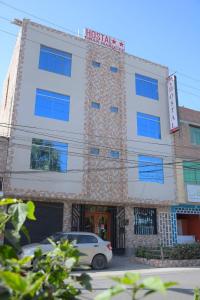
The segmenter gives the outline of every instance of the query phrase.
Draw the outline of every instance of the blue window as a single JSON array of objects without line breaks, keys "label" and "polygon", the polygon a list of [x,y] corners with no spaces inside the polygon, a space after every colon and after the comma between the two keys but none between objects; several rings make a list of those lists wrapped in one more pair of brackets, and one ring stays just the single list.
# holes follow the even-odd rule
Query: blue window
[{"label": "blue window", "polygon": [[97,156],[99,155],[100,151],[98,148],[90,148],[90,154]]},{"label": "blue window", "polygon": [[142,96],[156,100],[160,99],[159,98],[158,93],[158,80],[145,76],[139,74],[135,74],[135,78],[136,92],[137,95]]},{"label": "blue window", "polygon": [[110,112],[117,113],[118,113],[118,107],[112,106],[110,108]]},{"label": "blue window", "polygon": [[35,115],[54,119],[66,121],[69,121],[70,98],[69,96],[57,93],[44,90],[40,89],[36,89],[35,113]]},{"label": "blue window", "polygon": [[117,73],[118,72],[118,68],[116,67],[111,66],[110,69],[111,72],[113,73]]},{"label": "blue window", "polygon": [[95,102],[91,102],[91,107],[95,109],[100,109],[100,103]]},{"label": "blue window", "polygon": [[164,183],[163,164],[163,160],[160,158],[148,156],[140,155],[138,157],[138,161],[139,179],[140,181],[151,182],[155,182],[163,184]]},{"label": "blue window", "polygon": [[92,66],[96,68],[100,68],[101,63],[100,65],[100,63],[96,61],[92,61]]},{"label": "blue window", "polygon": [[68,144],[60,143],[61,142],[50,141],[39,139],[34,138],[32,139],[31,160],[31,169],[42,170],[47,171],[66,172],[67,170],[67,162],[68,148]]},{"label": "blue window", "polygon": [[137,115],[137,132],[138,136],[144,136],[157,139],[161,139],[160,119],[159,117],[151,115],[138,112]]},{"label": "blue window", "polygon": [[120,154],[119,151],[111,150],[110,153],[110,157],[117,159],[119,159]]},{"label": "blue window", "polygon": [[39,67],[40,69],[55,73],[60,74],[71,77],[71,70],[72,54],[41,45],[40,50]]}]

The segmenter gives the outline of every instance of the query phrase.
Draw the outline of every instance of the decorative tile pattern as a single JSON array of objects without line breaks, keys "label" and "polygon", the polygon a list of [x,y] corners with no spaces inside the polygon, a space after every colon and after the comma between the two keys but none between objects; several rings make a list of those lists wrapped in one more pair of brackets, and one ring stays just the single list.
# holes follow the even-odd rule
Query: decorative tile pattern
[{"label": "decorative tile pattern", "polygon": [[163,246],[171,246],[173,244],[172,237],[172,218],[171,213],[167,212],[160,212],[159,215],[159,226],[161,239],[160,239],[162,247]]},{"label": "decorative tile pattern", "polygon": [[[125,83],[124,54],[100,46],[93,43],[87,43],[86,74],[87,81],[86,86],[85,111],[85,143],[97,145],[100,150],[100,155],[97,157],[85,156],[84,168],[94,171],[85,171],[84,176],[84,193],[88,199],[92,199],[95,201],[122,202],[127,201],[127,172],[125,162],[127,158],[126,151],[126,106]],[[109,158],[109,153],[110,149],[117,150],[120,152],[120,159],[113,159]],[[91,100],[100,103],[101,110],[91,110]],[[119,110],[118,114],[112,114],[110,111],[110,106],[116,106]],[[91,61],[97,61],[101,63],[100,68],[94,68]],[[109,70],[112,65],[117,67],[119,71],[114,74]],[[88,149],[86,146],[84,154],[88,155]]]},{"label": "decorative tile pattern", "polygon": [[187,205],[182,205],[172,206],[171,209],[171,224],[173,230],[172,231],[173,235],[172,236],[172,243],[175,244],[177,243],[177,214],[199,214],[200,216],[200,205],[189,205],[185,204]]}]

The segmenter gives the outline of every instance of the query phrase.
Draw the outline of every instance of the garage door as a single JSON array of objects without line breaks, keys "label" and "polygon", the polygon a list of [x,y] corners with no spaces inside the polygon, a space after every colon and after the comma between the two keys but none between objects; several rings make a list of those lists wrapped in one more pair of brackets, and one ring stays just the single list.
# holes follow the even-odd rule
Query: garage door
[{"label": "garage door", "polygon": [[[35,205],[35,211],[36,221],[26,221],[25,224],[26,228],[28,229],[31,240],[31,243],[38,242],[56,232],[62,231],[63,225],[63,203],[59,203],[37,202],[34,201]],[[27,240],[23,235],[21,242],[22,245],[27,244]]]}]

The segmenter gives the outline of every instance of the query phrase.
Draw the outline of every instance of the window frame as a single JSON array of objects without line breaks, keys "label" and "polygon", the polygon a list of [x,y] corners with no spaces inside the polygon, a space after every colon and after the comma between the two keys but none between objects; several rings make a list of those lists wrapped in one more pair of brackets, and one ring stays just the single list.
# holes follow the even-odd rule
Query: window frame
[{"label": "window frame", "polygon": [[[67,173],[67,169],[68,163],[67,165],[68,157],[68,143],[64,143],[55,141],[40,139],[36,138],[32,138],[32,143],[30,157],[30,169],[43,171],[50,172]],[[60,170],[56,169],[54,165],[54,161],[52,157],[52,153],[57,153],[55,152],[55,149],[59,155],[59,151],[60,152],[62,156],[58,159],[60,159],[60,165],[56,166],[60,168]],[[61,148],[63,147],[63,149],[56,149],[56,147]],[[44,158],[42,162],[42,159],[42,155],[44,155]],[[51,146],[47,145],[45,144],[49,144],[50,142]],[[34,159],[35,157],[39,159]],[[64,165],[64,169],[62,169],[63,167]],[[53,144],[54,147],[52,147]]]},{"label": "window frame", "polygon": [[91,108],[98,110],[100,110],[101,106],[102,105],[98,102],[92,101],[91,104]]},{"label": "window frame", "polygon": [[[200,185],[200,160],[199,162],[183,161],[183,172],[184,182],[185,184],[194,185]],[[193,178],[193,180],[188,180],[188,178]]]},{"label": "window frame", "polygon": [[[41,70],[53,73],[64,76],[69,77],[71,77],[72,69],[72,54],[68,52],[54,48],[47,46],[43,44],[40,44],[39,60],[38,67]],[[59,56],[65,59],[66,59],[66,64],[62,66],[64,66],[62,71],[60,70],[61,71],[56,70],[55,66],[59,67],[58,66],[58,61],[56,66],[56,64],[54,60],[54,69],[51,61],[51,64],[48,63],[45,67],[44,65],[45,65],[44,61],[42,61],[42,54],[44,54],[46,52],[58,57],[60,57]],[[53,58],[55,59],[55,57]]]},{"label": "window frame", "polygon": [[[164,169],[163,160],[162,158],[148,155],[139,154],[138,157],[138,176],[139,180],[144,182],[155,183],[164,184]],[[151,168],[153,168],[154,166],[154,170],[152,171]],[[148,176],[148,171],[149,173],[151,176]],[[160,172],[156,174],[155,172]],[[143,171],[140,169],[143,168]],[[146,173],[146,174],[143,173],[147,172]],[[152,172],[152,174],[150,174],[150,173]]]},{"label": "window frame", "polygon": [[[140,112],[137,112],[137,135],[140,136],[161,140],[162,136],[161,135],[161,122],[160,117],[153,115],[148,114]],[[154,129],[154,130],[150,130],[150,122],[154,122],[154,127],[157,125],[155,124],[159,124],[158,130],[157,131],[155,135],[155,133],[155,127]],[[144,124],[144,120],[147,120],[145,125],[141,123],[143,121]],[[150,133],[154,133],[154,134],[152,134]],[[145,127],[145,131],[144,129]]]},{"label": "window frame", "polygon": [[[59,93],[52,91],[51,91],[38,88],[36,90],[35,101],[35,105],[34,114],[35,116],[47,118],[62,121],[68,122],[69,121],[70,111],[70,96]],[[65,110],[66,116],[63,115],[63,108],[62,110],[62,114],[58,115],[59,114],[55,112],[59,112],[59,101],[63,105],[65,102]],[[57,110],[56,108],[55,110],[56,106],[57,104]]]},{"label": "window frame", "polygon": [[101,63],[97,61],[93,60],[92,61],[92,66],[95,68],[100,68],[101,67]]},{"label": "window frame", "polygon": [[[100,149],[95,147],[91,147],[90,150],[90,155],[95,156],[99,156],[100,152]],[[96,152],[96,150],[97,150],[97,151]]]},{"label": "window frame", "polygon": [[[191,144],[196,146],[200,146],[200,128],[199,126],[191,125],[190,123],[189,128],[190,140]],[[198,134],[198,137],[195,136],[194,138],[195,133],[196,134]],[[195,131],[197,132],[194,132]]]},{"label": "window frame", "polygon": [[[156,235],[158,234],[157,221],[157,209],[155,208],[138,207],[134,207],[134,234],[137,235],[148,235],[148,236],[152,235]],[[149,228],[150,225],[153,228]]]},{"label": "window frame", "polygon": [[110,112],[114,113],[118,113],[119,112],[119,108],[116,106],[110,106]]},{"label": "window frame", "polygon": [[112,66],[110,66],[110,70],[112,74],[113,72],[115,74],[119,72],[119,71],[118,67]]},{"label": "window frame", "polygon": [[[158,80],[154,78],[144,75],[137,73],[135,73],[135,91],[137,96],[146,97],[144,98],[150,99],[154,101],[158,101],[159,99],[159,87]],[[153,85],[155,85],[155,90],[152,89]],[[143,87],[142,85],[143,82]],[[150,85],[151,83],[151,87]]]},{"label": "window frame", "polygon": [[119,159],[120,157],[120,151],[114,150],[110,150],[109,155],[110,153],[110,158],[115,159]]}]

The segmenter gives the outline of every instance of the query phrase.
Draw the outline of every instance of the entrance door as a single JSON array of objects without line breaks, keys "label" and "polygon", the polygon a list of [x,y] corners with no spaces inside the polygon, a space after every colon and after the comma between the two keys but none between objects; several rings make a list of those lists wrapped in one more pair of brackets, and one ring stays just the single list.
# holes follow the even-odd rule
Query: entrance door
[{"label": "entrance door", "polygon": [[111,237],[110,233],[111,221],[111,217],[110,212],[92,212],[88,211],[90,212],[85,212],[85,231],[92,232],[96,234],[102,238],[104,240],[108,240],[109,242]]}]

